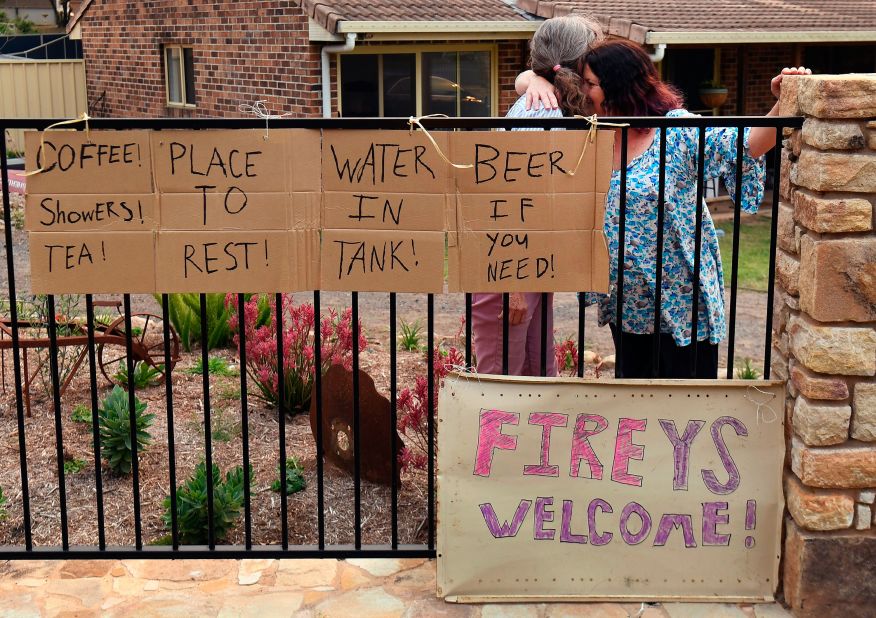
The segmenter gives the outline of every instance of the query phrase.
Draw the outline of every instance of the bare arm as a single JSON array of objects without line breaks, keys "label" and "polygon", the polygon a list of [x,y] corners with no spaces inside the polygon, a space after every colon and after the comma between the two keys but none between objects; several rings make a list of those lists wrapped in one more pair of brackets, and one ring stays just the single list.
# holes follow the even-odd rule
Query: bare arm
[{"label": "bare arm", "polygon": [[515,81],[515,89],[518,95],[526,95],[526,110],[540,107],[535,103],[539,101],[541,106],[547,109],[556,109],[559,107],[554,86],[547,80],[537,75],[531,70],[526,70],[518,75]]},{"label": "bare arm", "polygon": [[[752,157],[757,158],[765,154],[775,146],[776,138],[776,130],[772,127],[755,127],[751,129],[749,137],[749,153]],[[782,80],[785,75],[810,75],[812,71],[803,67],[793,67],[783,69],[782,72],[771,81],[771,91],[778,99],[781,92],[781,84]],[[779,103],[777,102],[765,116],[779,116]]]}]

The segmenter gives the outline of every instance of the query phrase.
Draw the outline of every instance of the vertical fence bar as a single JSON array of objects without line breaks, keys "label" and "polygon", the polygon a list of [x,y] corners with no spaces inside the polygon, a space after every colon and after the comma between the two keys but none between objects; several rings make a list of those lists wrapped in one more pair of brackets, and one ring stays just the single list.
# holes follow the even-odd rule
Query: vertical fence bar
[{"label": "vertical fence bar", "polygon": [[390,449],[391,465],[391,548],[394,550],[398,548],[398,486],[397,480],[398,472],[398,443],[396,439],[398,422],[397,421],[397,342],[397,308],[396,293],[389,293],[390,331],[389,335],[390,355],[390,425],[391,445]]},{"label": "vertical fence bar", "polygon": [[616,354],[615,377],[621,377],[622,373],[623,349],[623,315],[625,244],[625,223],[627,206],[626,201],[626,192],[628,145],[628,127],[621,127],[620,175],[619,202],[617,270],[616,301]]},{"label": "vertical fence bar", "polygon": [[[237,296],[238,314],[239,360],[240,384],[241,412],[241,430],[243,469],[244,519],[245,546],[247,550],[252,548],[251,492],[250,485],[249,427],[247,381],[246,369],[247,365],[245,312],[245,295],[239,292]],[[285,483],[285,479],[281,479],[281,483]]]},{"label": "vertical fence bar", "polygon": [[204,421],[206,481],[207,489],[207,500],[208,546],[211,550],[215,548],[214,496],[212,448],[211,409],[209,376],[208,321],[206,295],[202,293],[200,297],[201,358],[202,364],[202,385]]},{"label": "vertical fence bar", "polygon": [[541,343],[540,366],[540,376],[545,377],[547,374],[547,357],[549,348],[548,335],[548,293],[541,293],[541,314],[540,335]]},{"label": "vertical fence bar", "polygon": [[319,291],[315,290],[313,294],[314,314],[314,343],[315,373],[316,421],[316,455],[317,477],[317,505],[318,545],[320,550],[325,548],[324,488],[323,469],[323,438],[322,383],[321,316],[321,300]]},{"label": "vertical fence bar", "polygon": [[66,552],[69,548],[68,519],[67,512],[63,441],[61,407],[60,385],[58,359],[57,325],[55,299],[55,295],[48,295],[47,300],[49,347],[49,356],[55,424],[55,433],[60,512],[62,548]]},{"label": "vertical fence bar", "polygon": [[465,296],[465,358],[466,368],[469,368],[473,366],[472,357],[472,293],[466,293]]},{"label": "vertical fence bar", "polygon": [[[731,269],[731,292],[728,342],[727,379],[732,379],[734,370],[735,340],[738,281],[738,265],[742,200],[742,181],[744,150],[744,127],[739,126],[737,130],[736,151],[735,205],[734,209]],[[768,312],[772,312],[772,307],[768,306]]]},{"label": "vertical fence bar", "polygon": [[361,549],[361,494],[360,411],[359,356],[360,352],[359,345],[359,319],[358,292],[351,292],[352,308],[353,366],[352,370],[353,388],[353,433],[354,467],[354,549]]},{"label": "vertical fence bar", "polygon": [[99,417],[98,412],[99,407],[98,400],[97,370],[95,352],[95,321],[93,299],[92,294],[86,294],[86,322],[88,341],[88,347],[87,352],[88,356],[92,415],[92,432],[94,456],[96,501],[99,550],[106,550],[102,476]]},{"label": "vertical fence bar", "polygon": [[585,343],[585,335],[586,305],[585,292],[579,292],[577,296],[578,302],[578,353],[577,376],[583,379],[585,366],[584,359]]},{"label": "vertical fence bar", "polygon": [[[24,534],[26,551],[32,551],[33,547],[28,473],[27,468],[27,453],[25,429],[23,379],[21,369],[17,297],[16,292],[13,247],[10,195],[6,149],[5,145],[0,150],[0,188],[2,192],[5,248],[7,272],[7,281],[10,312],[14,378],[15,378],[17,426]],[[5,136],[6,127],[0,127],[0,135]]]},{"label": "vertical fence bar", "polygon": [[162,312],[165,372],[165,389],[169,474],[171,517],[171,537],[173,550],[179,550],[178,514],[175,457],[175,441],[172,376],[171,372],[172,362],[172,356],[170,332],[169,298],[168,294],[162,294]]},{"label": "vertical fence bar", "polygon": [[697,373],[698,359],[698,322],[701,262],[704,186],[706,129],[701,127],[698,131],[697,172],[695,223],[694,266],[692,285],[691,337],[692,357],[691,375],[695,377]]},{"label": "vertical fence bar", "polygon": [[771,217],[770,253],[769,270],[766,329],[765,336],[764,365],[763,370],[764,379],[770,379],[771,369],[772,333],[776,252],[779,194],[781,167],[782,144],[782,134],[783,130],[781,126],[776,126],[776,142],[773,166],[773,187]]},{"label": "vertical fence bar", "polygon": [[279,460],[281,503],[280,507],[281,515],[281,533],[282,537],[281,544],[284,550],[288,549],[288,512],[286,478],[286,448],[285,387],[284,324],[283,294],[275,293],[276,332],[278,388]]},{"label": "vertical fence bar", "polygon": [[123,299],[125,331],[128,404],[131,448],[131,461],[133,504],[135,535],[135,546],[137,550],[142,550],[142,534],[141,511],[139,481],[139,467],[137,441],[138,428],[137,423],[134,371],[135,367],[132,350],[132,331],[130,294],[124,294]]},{"label": "vertical fence bar", "polygon": [[503,310],[502,311],[502,375],[509,375],[509,327],[510,296],[507,292],[502,295]]},{"label": "vertical fence bar", "polygon": [[[435,459],[435,403],[434,362],[435,354],[434,331],[434,294],[429,293],[427,297],[427,346],[428,350],[427,369],[428,401],[427,425],[428,447],[428,529],[428,547],[431,551],[435,546],[435,481],[434,477]],[[507,311],[504,317],[507,324]],[[505,348],[507,352],[507,336]]]},{"label": "vertical fence bar", "polygon": [[654,325],[653,329],[652,372],[652,377],[659,378],[660,362],[660,355],[662,288],[663,262],[664,234],[666,156],[667,140],[667,128],[658,129],[659,133],[659,158],[658,199],[658,207],[656,229],[655,304]]}]

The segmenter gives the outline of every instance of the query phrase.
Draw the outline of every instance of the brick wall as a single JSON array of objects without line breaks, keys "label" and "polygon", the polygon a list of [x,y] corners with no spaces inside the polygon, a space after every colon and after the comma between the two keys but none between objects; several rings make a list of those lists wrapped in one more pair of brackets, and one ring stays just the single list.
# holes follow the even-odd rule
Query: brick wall
[{"label": "brick wall", "polygon": [[876,561],[876,318],[876,220],[876,75],[789,77],[782,87],[782,115],[805,115],[804,127],[786,140],[782,158],[774,326],[774,368],[776,377],[787,379],[786,412],[791,466],[785,477],[786,500],[790,515],[785,557],[785,597],[797,614],[802,616],[871,615],[876,598],[876,583],[868,566]]},{"label": "brick wall", "polygon": [[504,116],[510,107],[517,100],[518,96],[514,89],[514,82],[518,74],[526,67],[528,60],[528,41],[510,41],[500,42],[498,50],[498,64],[499,86],[500,91],[498,112],[498,116]]},{"label": "brick wall", "polygon": [[721,115],[762,115],[768,112],[776,102],[770,90],[770,80],[778,74],[783,68],[795,65],[795,49],[793,45],[746,45],[743,52],[745,67],[744,73],[745,85],[745,92],[742,110],[737,110],[737,84],[738,48],[734,46],[721,47],[720,73],[721,81],[728,87],[728,97],[726,102],[721,108]]},{"label": "brick wall", "polygon": [[[136,2],[94,2],[82,20],[83,49],[87,68],[87,91],[90,113],[97,116],[140,117],[173,116],[239,116],[238,105],[264,99],[269,110],[303,116],[321,116],[320,45],[308,43],[308,20],[299,1],[253,0],[219,4],[200,0],[157,0],[147,4]],[[162,53],[164,44],[193,46],[196,108],[188,109],[167,106]],[[513,80],[525,63],[525,41],[500,41],[498,45],[499,67],[499,112],[502,116],[514,100]],[[334,92],[336,69],[333,61],[331,73]],[[332,109],[336,110],[336,95],[333,91]]]},{"label": "brick wall", "polygon": [[[88,102],[93,114],[117,116],[239,116],[238,104],[262,98],[267,100],[269,108],[302,115],[320,114],[319,69],[319,46],[307,43],[307,19],[299,2],[276,0],[241,1],[233,3],[214,3],[203,0],[157,0],[153,2],[94,2],[82,20],[83,48],[87,69]],[[167,107],[162,54],[162,44],[193,45],[197,108],[192,110]]]}]

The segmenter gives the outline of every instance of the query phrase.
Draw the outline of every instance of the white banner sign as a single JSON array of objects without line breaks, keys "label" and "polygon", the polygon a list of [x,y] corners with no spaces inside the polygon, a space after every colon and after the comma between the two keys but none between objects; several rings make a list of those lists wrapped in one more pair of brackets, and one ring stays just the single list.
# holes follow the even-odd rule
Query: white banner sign
[{"label": "white banner sign", "polygon": [[624,599],[717,599],[755,601],[771,600],[777,585],[783,505],[781,478],[784,453],[783,390],[780,382],[720,381],[615,381],[607,383],[560,380],[449,376],[440,392],[438,416],[438,593],[449,600]]}]

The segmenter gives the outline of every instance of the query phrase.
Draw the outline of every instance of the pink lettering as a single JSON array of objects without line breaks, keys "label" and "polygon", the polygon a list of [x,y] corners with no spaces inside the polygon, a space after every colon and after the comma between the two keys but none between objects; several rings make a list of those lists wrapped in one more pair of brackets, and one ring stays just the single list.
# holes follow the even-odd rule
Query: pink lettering
[{"label": "pink lettering", "polygon": [[619,422],[611,477],[613,481],[629,485],[642,487],[642,477],[628,473],[629,460],[633,459],[641,461],[644,459],[644,446],[632,442],[632,431],[645,431],[647,422],[645,419],[637,419],[621,418]]},{"label": "pink lettering", "polygon": [[523,475],[532,475],[558,477],[558,466],[554,465],[549,465],[549,457],[551,432],[553,427],[566,427],[568,422],[568,416],[564,414],[554,413],[531,413],[528,421],[530,425],[542,425],[542,431],[540,464],[536,465],[525,465],[523,471]]},{"label": "pink lettering", "polygon": [[475,475],[487,477],[490,475],[494,449],[515,450],[517,446],[517,437],[502,433],[502,424],[519,425],[519,414],[507,412],[495,409],[480,409],[480,424],[474,472]]},{"label": "pink lettering", "polygon": [[[608,427],[608,422],[603,416],[592,414],[578,414],[572,438],[570,472],[570,476],[596,479],[601,481],[603,474],[603,466],[598,458],[589,441],[589,437],[599,434]],[[582,474],[580,468],[581,460],[585,460],[589,468],[589,474]],[[596,425],[591,429],[587,429],[587,423],[592,421]]]}]

